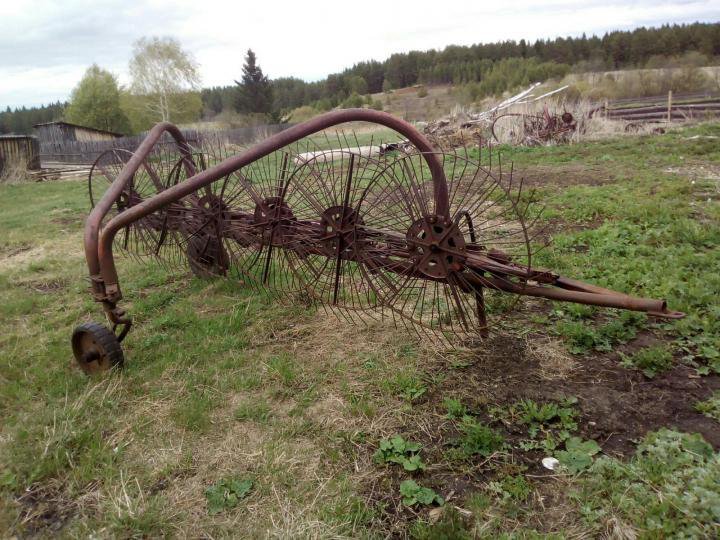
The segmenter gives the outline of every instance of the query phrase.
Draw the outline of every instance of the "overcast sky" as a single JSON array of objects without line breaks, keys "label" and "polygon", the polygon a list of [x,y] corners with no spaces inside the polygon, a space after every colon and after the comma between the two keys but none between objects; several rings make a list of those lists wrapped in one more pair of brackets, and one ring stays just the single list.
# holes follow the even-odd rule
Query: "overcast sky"
[{"label": "overcast sky", "polygon": [[66,99],[88,66],[94,62],[118,75],[122,84],[128,84],[127,67],[133,41],[143,36],[175,36],[200,64],[204,86],[231,84],[239,76],[246,49],[253,48],[264,71],[272,77],[295,76],[307,80],[316,80],[362,60],[383,59],[395,52],[510,39],[535,39],[570,35],[601,34],[608,30],[684,22],[711,22],[720,21],[720,0],[667,1],[663,0],[561,0],[541,1],[515,0],[485,1],[425,0],[301,1],[255,0],[251,2],[204,0],[0,0],[0,108],[39,104]]}]

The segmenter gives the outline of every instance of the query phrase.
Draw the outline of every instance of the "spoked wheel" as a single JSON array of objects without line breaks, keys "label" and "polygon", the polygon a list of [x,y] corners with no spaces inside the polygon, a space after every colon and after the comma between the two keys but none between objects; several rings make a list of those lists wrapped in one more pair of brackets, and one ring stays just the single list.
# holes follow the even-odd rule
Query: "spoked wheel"
[{"label": "spoked wheel", "polygon": [[106,371],[115,367],[122,368],[124,361],[123,353],[119,341],[113,332],[103,325],[91,322],[82,324],[74,329],[71,340],[74,356],[80,368],[88,375]]},{"label": "spoked wheel", "polygon": [[523,115],[519,113],[508,113],[502,114],[495,118],[491,126],[491,132],[494,139],[501,144],[517,144],[521,142],[524,134],[524,128]]},{"label": "spoked wheel", "polygon": [[232,271],[241,281],[280,297],[295,289],[292,284],[293,278],[280,248],[296,221],[294,210],[283,199],[283,188],[287,175],[294,166],[287,152],[281,150],[272,153],[231,174],[212,186],[212,195],[220,199],[226,218],[219,227],[222,251],[232,265]]},{"label": "spoked wheel", "polygon": [[[127,150],[119,149],[112,149],[104,152],[96,159],[91,168],[88,178],[88,195],[91,209],[95,207],[109,187],[117,177],[124,166],[133,154]],[[114,217],[117,213],[122,211],[128,206],[129,200],[129,190],[123,190],[122,194],[115,202],[108,215],[107,219]]]},{"label": "spoked wheel", "polygon": [[289,177],[285,190],[284,200],[294,210],[295,225],[286,235],[284,255],[299,285],[313,301],[329,306],[335,306],[354,311],[365,310],[374,306],[376,300],[359,270],[358,261],[366,255],[366,243],[362,231],[363,218],[356,208],[365,185],[383,168],[382,162],[360,156],[348,149],[314,152],[312,158],[300,161],[300,167]]},{"label": "spoked wheel", "polygon": [[[226,176],[168,206],[168,213],[170,225],[167,239],[160,252],[161,259],[172,262],[176,267],[184,257],[193,275],[204,278],[227,275],[230,268],[231,259],[224,241],[232,227],[231,218],[232,210],[238,210],[237,201],[242,198],[242,189],[231,176]],[[228,158],[228,150],[219,142],[209,137],[200,141],[200,148],[192,156],[196,173],[202,171]],[[172,169],[171,176],[173,184],[180,184],[188,178],[189,173],[181,158]]]},{"label": "spoked wheel", "polygon": [[487,334],[489,316],[503,315],[508,295],[500,294],[494,279],[503,279],[473,269],[473,260],[497,258],[498,267],[508,261],[495,254],[500,251],[512,254],[512,262],[519,270],[530,266],[530,248],[524,212],[518,205],[519,192],[510,187],[511,182],[463,156],[444,154],[439,156],[448,175],[450,216],[437,214],[429,172],[420,154],[407,154],[401,156],[368,185],[358,208],[364,222],[361,228],[366,239],[366,255],[360,261],[360,270],[383,310],[400,324],[419,332],[429,330],[433,336],[462,335],[474,336]]},{"label": "spoked wheel", "polygon": [[[171,172],[177,160],[177,150],[173,151],[168,145],[159,145],[144,161],[123,188],[112,209],[105,217],[105,222],[123,211],[139,204],[163,191],[175,183]],[[122,230],[116,237],[116,245],[134,255],[141,256],[157,256],[168,238],[170,216],[167,208],[163,208],[138,220]],[[124,149],[113,149],[102,153],[94,163],[89,178],[89,191],[90,203],[94,207],[110,185],[113,183],[133,154]]]}]

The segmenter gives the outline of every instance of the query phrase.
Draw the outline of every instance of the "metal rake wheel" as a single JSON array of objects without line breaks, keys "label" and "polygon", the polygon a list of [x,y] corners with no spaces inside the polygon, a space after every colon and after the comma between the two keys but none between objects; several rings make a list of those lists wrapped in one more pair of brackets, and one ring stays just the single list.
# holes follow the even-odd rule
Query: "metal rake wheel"
[{"label": "metal rake wheel", "polygon": [[536,145],[545,143],[549,141],[560,142],[566,142],[579,126],[570,112],[565,111],[561,114],[551,114],[545,106],[541,114],[517,113],[505,113],[495,117],[490,128],[492,136],[500,144],[523,144]]},{"label": "metal rake wheel", "polygon": [[[287,242],[284,258],[295,278],[295,282],[312,301],[325,306],[344,309],[345,313],[366,311],[377,306],[377,300],[361,272],[361,265],[372,246],[363,217],[358,208],[364,185],[373,180],[385,166],[385,160],[360,156],[356,146],[347,145],[346,147],[302,153],[293,157],[295,168],[284,185],[284,199],[295,214],[296,221]],[[325,144],[333,144],[329,139]]]},{"label": "metal rake wheel", "polygon": [[[137,255],[157,257],[174,267],[180,264],[201,276],[226,275],[271,292],[283,300],[296,297],[346,315],[389,319],[416,333],[429,333],[448,345],[467,336],[487,336],[491,320],[509,312],[521,295],[643,311],[663,317],[681,317],[682,313],[668,311],[664,301],[637,298],[559,276],[551,271],[532,268],[531,201],[511,173],[469,154],[439,152],[414,127],[385,113],[361,109],[332,112],[284,131],[235,156],[217,134],[203,136],[192,149],[175,126],[160,123],[132,155],[120,150],[102,155],[91,173],[91,201],[96,184],[107,188],[86,223],[85,245],[94,298],[101,303],[114,329],[121,328],[118,342],[126,335],[132,321],[117,304],[122,298],[112,250],[115,243]],[[339,123],[359,120],[376,122],[397,131],[408,140],[404,144],[363,146],[348,136],[318,137],[317,133]],[[176,140],[174,145],[161,142],[166,132]]]},{"label": "metal rake wheel", "polygon": [[[113,202],[111,211],[107,213],[105,219],[109,219],[120,213],[138,205],[174,185],[170,172],[173,165],[171,156],[165,147],[159,146],[141,165],[134,173]],[[125,227],[116,244],[128,253],[139,256],[157,256],[166,243],[169,217],[167,209],[163,208],[156,212]],[[102,153],[93,164],[89,175],[88,188],[91,209],[94,208],[104,194],[133,156],[132,152],[124,149],[113,149]]]},{"label": "metal rake wheel", "polygon": [[[227,220],[228,206],[223,200],[223,191],[216,191],[220,186],[216,183],[166,206],[167,222],[165,228],[166,239],[157,254],[166,266],[172,269],[177,266],[189,268],[194,275],[203,278],[226,275],[229,265],[229,258],[223,246],[223,227]],[[186,165],[186,157],[172,156],[175,161],[169,171],[170,185],[177,185],[196,172],[203,171],[225,158],[220,149],[205,145],[192,151],[191,160],[194,166],[190,169]]]},{"label": "metal rake wheel", "polygon": [[[215,194],[212,185],[203,191],[174,202],[143,218],[125,227],[115,242],[115,246],[136,258],[155,257],[170,269],[180,264],[190,268],[199,278],[225,274],[228,264],[228,259],[222,248],[222,237],[217,228],[222,222],[224,207],[220,195]],[[170,150],[167,145],[160,145],[136,170],[115,201],[105,220],[135,206],[188,178],[186,160]],[[116,177],[134,154],[124,149],[114,149],[105,152],[98,157],[92,167],[89,177],[89,197],[92,209]],[[192,149],[193,171],[202,170],[222,159],[218,155]]]},{"label": "metal rake wheel", "polygon": [[361,234],[372,239],[372,251],[360,261],[363,276],[379,299],[378,305],[397,322],[414,331],[430,332],[443,338],[471,334],[487,335],[490,325],[487,317],[500,317],[508,311],[508,304],[499,301],[498,285],[484,278],[492,273],[482,267],[503,252],[507,263],[511,260],[518,273],[528,272],[531,257],[530,236],[526,223],[528,207],[519,204],[521,184],[513,192],[512,173],[496,172],[465,155],[454,153],[438,154],[448,179],[450,205],[448,215],[439,215],[435,210],[429,172],[421,154],[402,153],[365,189],[358,210],[364,222]]}]

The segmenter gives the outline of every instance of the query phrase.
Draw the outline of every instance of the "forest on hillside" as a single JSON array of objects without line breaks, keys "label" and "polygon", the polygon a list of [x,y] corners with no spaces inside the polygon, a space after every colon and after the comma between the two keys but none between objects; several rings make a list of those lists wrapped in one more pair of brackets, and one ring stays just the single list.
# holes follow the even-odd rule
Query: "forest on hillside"
[{"label": "forest on hillside", "polygon": [[[261,111],[269,121],[279,121],[287,112],[307,104],[320,111],[339,106],[357,106],[367,103],[361,96],[419,84],[475,84],[474,96],[496,95],[531,82],[559,78],[571,72],[577,73],[618,69],[671,67],[683,63],[689,52],[692,65],[715,64],[720,56],[720,23],[695,23],[686,25],[667,25],[657,28],[640,28],[630,31],[613,31],[601,36],[585,36],[538,40],[533,43],[513,40],[466,46],[451,45],[441,50],[414,51],[393,54],[384,61],[364,61],[319,81],[308,82],[292,77],[279,77],[269,80],[265,102],[270,104],[269,110]],[[56,103],[48,106],[10,109],[0,112],[0,133],[29,133],[35,123],[59,119],[63,116],[64,103]],[[210,118],[224,112],[252,112],[243,109],[239,95],[241,85],[237,84],[208,88],[199,91],[202,102],[202,118]]]},{"label": "forest on hillside", "polygon": [[33,125],[53,121],[62,118],[66,103],[58,102],[38,107],[21,107],[12,109],[8,106],[4,111],[0,110],[0,134],[5,133],[31,133]]},{"label": "forest on hillside", "polygon": [[[363,95],[420,84],[459,84],[477,82],[482,83],[481,94],[493,95],[519,85],[564,75],[569,72],[579,72],[666,66],[672,57],[679,57],[688,52],[698,52],[710,64],[720,53],[720,23],[696,23],[688,25],[665,25],[659,28],[640,28],[630,31],[614,31],[601,36],[562,37],[529,43],[524,40],[462,46],[451,45],[441,50],[415,51],[393,54],[384,61],[360,62],[338,74],[332,74],[323,80],[309,83],[296,78],[281,77],[272,80],[275,107],[287,110],[311,104],[322,110],[339,105],[353,94]],[[207,88],[201,93],[206,108],[218,113],[232,105],[234,86]]]}]

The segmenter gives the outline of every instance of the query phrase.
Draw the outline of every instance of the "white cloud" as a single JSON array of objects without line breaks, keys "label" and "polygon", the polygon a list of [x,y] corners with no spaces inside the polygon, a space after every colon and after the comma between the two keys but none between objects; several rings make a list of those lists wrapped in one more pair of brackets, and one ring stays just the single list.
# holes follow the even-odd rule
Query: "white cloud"
[{"label": "white cloud", "polygon": [[16,0],[0,3],[0,106],[30,105],[66,98],[86,67],[94,62],[118,74],[122,82],[127,82],[126,68],[134,40],[144,35],[173,35],[200,61],[205,86],[231,84],[239,75],[245,51],[250,47],[254,49],[264,70],[273,77],[296,76],[310,81],[370,58],[381,60],[395,52],[510,39],[530,39],[586,34],[673,22],[714,21],[720,19],[720,6],[716,0],[662,1],[577,0],[477,2],[455,0],[400,2],[372,0],[354,4],[328,0],[299,2],[272,0],[246,2],[211,0],[68,0],[61,2],[49,0]]}]

